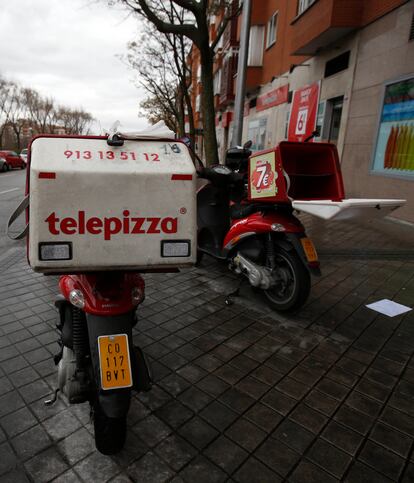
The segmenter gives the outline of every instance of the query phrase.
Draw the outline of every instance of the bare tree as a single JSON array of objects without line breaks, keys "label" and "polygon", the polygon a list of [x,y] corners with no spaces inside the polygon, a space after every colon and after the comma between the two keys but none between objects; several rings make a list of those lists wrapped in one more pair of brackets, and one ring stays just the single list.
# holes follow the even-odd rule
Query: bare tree
[{"label": "bare tree", "polygon": [[65,107],[60,106],[56,111],[56,122],[62,126],[67,134],[71,134],[84,135],[90,133],[90,126],[94,119],[90,114],[81,109],[72,109]]},{"label": "bare tree", "polygon": [[15,85],[14,83],[3,78],[0,78],[0,115],[1,119],[0,128],[0,147],[3,148],[3,137],[8,125],[11,110],[13,108],[11,100],[13,90]]},{"label": "bare tree", "polygon": [[126,58],[128,65],[138,72],[138,82],[147,92],[150,95],[148,104],[142,103],[140,107],[144,108],[149,107],[153,113],[156,106],[159,113],[165,113],[170,124],[174,124],[174,131],[182,133],[184,126],[180,118],[179,107],[176,102],[177,94],[177,80],[171,67],[171,57],[166,47],[165,39],[162,37],[156,39],[147,33],[142,35],[138,42],[130,42],[128,45],[128,53]]},{"label": "bare tree", "polygon": [[[160,34],[151,23],[148,23],[143,34],[138,41],[130,42],[128,46],[128,52],[125,60],[130,67],[138,72],[138,83],[149,93],[150,97],[140,104],[141,108],[148,110],[148,119],[152,121],[155,119],[160,120],[162,115],[166,116],[165,122],[181,136],[185,135],[185,118],[187,114],[189,120],[190,136],[194,136],[194,119],[189,90],[191,83],[191,65],[186,62],[191,49],[190,41],[182,36],[174,36],[170,34]],[[172,11],[169,18],[178,22],[183,20],[178,18],[177,13]]]},{"label": "bare tree", "polygon": [[141,114],[146,117],[151,124],[154,124],[160,121],[164,121],[168,128],[174,132],[178,132],[177,120],[175,116],[168,109],[163,99],[161,99],[155,96],[153,96],[146,99],[140,103],[140,106],[145,112]]},{"label": "bare tree", "polygon": [[[218,163],[218,153],[215,126],[214,94],[213,75],[214,49],[218,40],[224,31],[226,25],[232,14],[231,5],[234,3],[230,0],[117,0],[151,22],[159,32],[179,37],[183,36],[191,40],[200,53],[201,65],[201,78],[203,89],[201,98],[203,119],[205,155],[208,163]],[[209,15],[217,11],[217,9],[223,9],[225,14],[215,40],[211,43],[209,28]],[[183,19],[183,23],[173,23],[166,12],[174,11],[178,12],[178,17]]]},{"label": "bare tree", "polygon": [[21,142],[23,129],[27,121],[27,107],[25,103],[23,94],[22,89],[18,84],[11,83],[11,88],[9,92],[9,98],[8,103],[9,107],[8,112],[8,117],[6,123],[13,130],[16,140],[16,147],[20,152],[21,146]]},{"label": "bare tree", "polygon": [[0,147],[3,147],[3,142],[6,132],[11,137],[8,143],[14,148],[21,149],[24,129],[29,127],[33,133],[55,133],[57,128],[62,127],[67,134],[85,134],[89,133],[91,123],[94,120],[90,113],[85,112],[82,108],[74,109],[62,106],[57,107],[52,98],[43,98],[35,89],[21,87],[18,83],[4,79],[0,74]]},{"label": "bare tree", "polygon": [[46,133],[50,132],[50,127],[53,123],[54,109],[54,102],[52,98],[43,98],[38,92],[33,89],[27,88],[22,89],[22,95],[27,108],[28,113],[30,120],[34,125],[37,132],[42,133]]}]

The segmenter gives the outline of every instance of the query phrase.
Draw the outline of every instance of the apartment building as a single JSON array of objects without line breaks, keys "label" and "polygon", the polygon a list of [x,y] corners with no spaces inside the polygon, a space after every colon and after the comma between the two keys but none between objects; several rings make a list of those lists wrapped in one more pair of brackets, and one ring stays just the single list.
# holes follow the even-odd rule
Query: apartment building
[{"label": "apartment building", "polygon": [[[329,141],[338,144],[347,197],[407,198],[407,205],[396,212],[395,217],[414,223],[414,0],[252,0],[252,10],[243,132],[243,141],[251,139],[255,150],[266,149],[287,138],[295,127],[291,122],[297,122],[296,93],[313,91],[316,102],[314,119],[307,119],[320,133],[316,141]],[[215,93],[216,127],[221,159],[231,142],[240,29],[240,16],[229,23],[223,36],[217,46],[217,59],[215,67]],[[202,87],[198,80],[199,67],[196,51],[193,60],[194,85],[193,92],[197,126],[202,133],[202,120],[199,98]],[[212,33],[218,29],[221,19],[219,16],[211,18]],[[201,135],[198,144],[202,143]]]}]

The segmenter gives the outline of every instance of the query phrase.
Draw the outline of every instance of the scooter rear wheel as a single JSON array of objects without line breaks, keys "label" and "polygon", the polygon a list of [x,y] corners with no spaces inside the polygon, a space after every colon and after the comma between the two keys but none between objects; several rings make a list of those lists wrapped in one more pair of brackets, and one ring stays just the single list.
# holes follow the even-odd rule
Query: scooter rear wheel
[{"label": "scooter rear wheel", "polygon": [[279,278],[279,282],[274,286],[267,290],[263,290],[265,296],[268,304],[277,311],[292,311],[301,307],[307,300],[310,290],[311,285],[309,272],[303,264],[296,253],[292,251],[287,251],[279,248],[276,253],[276,266],[275,270]]},{"label": "scooter rear wheel", "polygon": [[105,414],[100,406],[98,401],[95,401],[93,405],[94,421],[95,445],[99,452],[106,455],[111,455],[119,452],[124,447],[126,436],[126,416],[115,418],[110,418]]}]

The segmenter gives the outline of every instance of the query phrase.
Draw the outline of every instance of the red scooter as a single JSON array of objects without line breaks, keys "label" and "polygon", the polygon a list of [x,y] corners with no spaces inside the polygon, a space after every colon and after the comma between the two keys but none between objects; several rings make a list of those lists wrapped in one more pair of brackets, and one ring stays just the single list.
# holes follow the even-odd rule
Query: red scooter
[{"label": "red scooter", "polygon": [[54,303],[59,311],[58,329],[61,335],[60,340],[61,352],[55,356],[55,362],[58,366],[58,387],[53,398],[45,402],[46,406],[54,403],[59,391],[63,392],[71,405],[89,401],[94,424],[96,448],[103,454],[114,454],[122,449],[126,436],[126,419],[131,397],[131,390],[148,391],[151,387],[151,377],[148,365],[142,350],[133,345],[132,328],[137,323],[136,312],[137,306],[143,302],[145,286],[142,277],[137,273],[99,272],[90,274],[64,275],[60,277],[59,284],[61,294]]},{"label": "red scooter", "polygon": [[290,203],[264,203],[247,201],[246,189],[248,157],[252,154],[248,143],[242,148],[232,148],[227,152],[226,165],[217,165],[209,168],[199,167],[199,177],[209,181],[199,189],[197,201],[198,215],[198,245],[199,261],[204,253],[229,263],[229,268],[236,273],[246,277],[252,286],[262,290],[269,305],[276,310],[285,311],[297,309],[305,303],[310,291],[310,274],[320,275],[319,263],[316,252],[311,241],[307,238],[302,224],[293,214],[293,209]]}]

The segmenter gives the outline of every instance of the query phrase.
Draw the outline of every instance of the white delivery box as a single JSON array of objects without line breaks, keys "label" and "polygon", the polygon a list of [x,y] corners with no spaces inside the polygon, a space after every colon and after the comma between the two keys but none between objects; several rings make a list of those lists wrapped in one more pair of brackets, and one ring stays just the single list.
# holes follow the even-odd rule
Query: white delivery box
[{"label": "white delivery box", "polygon": [[28,256],[31,267],[38,272],[60,273],[111,270],[136,270],[159,269],[192,265],[196,260],[196,172],[187,145],[174,140],[148,139],[124,140],[123,146],[109,146],[106,137],[45,136],[34,138],[30,150],[30,167],[28,188],[29,198],[29,227]]}]

